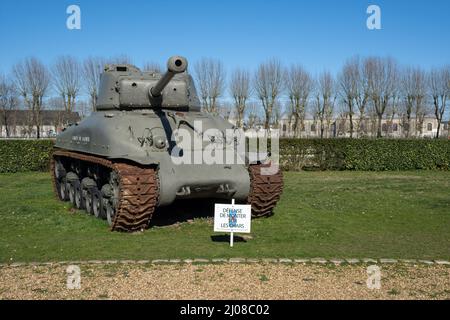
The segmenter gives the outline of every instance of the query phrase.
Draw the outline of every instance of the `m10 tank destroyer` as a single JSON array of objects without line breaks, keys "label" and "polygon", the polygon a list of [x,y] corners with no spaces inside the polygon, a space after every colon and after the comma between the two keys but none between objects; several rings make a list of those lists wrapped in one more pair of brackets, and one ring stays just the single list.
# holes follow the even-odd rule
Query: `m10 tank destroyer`
[{"label": "m10 tank destroyer", "polygon": [[[156,207],[168,205],[179,199],[234,199],[239,203],[251,203],[253,217],[270,216],[282,192],[283,182],[281,173],[278,169],[271,175],[262,174],[262,168],[270,166],[267,160],[248,161],[233,164],[177,163],[173,161],[174,148],[178,147],[173,141],[174,132],[180,129],[200,136],[207,129],[213,128],[221,132],[235,128],[222,117],[202,112],[192,77],[187,72],[187,59],[175,55],[168,60],[166,73],[144,72],[132,65],[107,65],[102,73],[95,112],[78,123],[69,125],[57,137],[51,163],[52,178],[55,192],[61,201],[70,201],[77,209],[83,209],[96,217],[107,220],[113,231],[139,231],[147,228]],[[205,147],[203,143],[199,145],[178,150],[178,154],[199,151]],[[201,123],[201,132],[193,125],[196,121]]]}]

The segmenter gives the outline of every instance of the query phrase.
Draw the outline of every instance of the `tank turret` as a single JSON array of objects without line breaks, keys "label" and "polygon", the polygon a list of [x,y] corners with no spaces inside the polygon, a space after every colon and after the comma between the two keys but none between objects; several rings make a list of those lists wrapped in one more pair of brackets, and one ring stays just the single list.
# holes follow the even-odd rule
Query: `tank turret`
[{"label": "tank turret", "polygon": [[108,65],[101,77],[98,98],[96,108],[98,110],[146,108],[171,108],[195,110],[200,110],[200,103],[196,91],[192,77],[186,72],[188,64],[187,60],[183,57],[179,56],[172,56],[167,63],[167,71],[163,74],[152,72],[144,72],[135,66],[131,65]]}]

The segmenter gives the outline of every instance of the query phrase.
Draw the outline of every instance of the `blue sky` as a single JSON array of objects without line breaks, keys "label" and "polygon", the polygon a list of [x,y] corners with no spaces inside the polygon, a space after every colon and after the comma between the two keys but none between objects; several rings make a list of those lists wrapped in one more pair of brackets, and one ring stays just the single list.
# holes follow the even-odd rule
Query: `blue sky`
[{"label": "blue sky", "polygon": [[[450,1],[407,1],[403,0],[387,1],[344,0],[292,1],[283,0],[215,1],[142,1],[136,0],[120,1],[92,0],[86,1],[44,0],[40,1],[2,0],[0,6],[0,35],[2,43],[0,51],[0,72],[8,72],[13,64],[22,58],[33,55],[50,64],[57,55],[68,54],[81,58],[91,55],[108,56],[126,54],[132,57],[135,64],[140,65],[148,60],[164,63],[169,55],[182,54],[193,62],[203,56],[220,58],[229,70],[237,66],[252,68],[269,57],[279,57],[285,64],[300,63],[314,73],[327,69],[336,73],[346,58],[356,55],[390,55],[405,64],[420,65],[426,68],[450,63]],[[367,6],[374,3],[381,7],[382,30],[371,31],[366,28]],[[72,3],[81,7],[81,30],[67,30],[66,25],[66,7]]]}]

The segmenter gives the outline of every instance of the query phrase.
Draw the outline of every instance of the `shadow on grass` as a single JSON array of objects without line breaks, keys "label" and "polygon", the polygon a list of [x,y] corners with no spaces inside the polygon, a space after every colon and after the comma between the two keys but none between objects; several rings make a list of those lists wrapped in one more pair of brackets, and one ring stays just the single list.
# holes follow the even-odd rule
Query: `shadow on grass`
[{"label": "shadow on grass", "polygon": [[[211,236],[211,240],[214,242],[230,242],[230,235],[228,234],[226,235],[213,235]],[[234,235],[234,242],[247,242],[247,240],[241,236]]]},{"label": "shadow on grass", "polygon": [[186,222],[200,218],[210,218],[214,217],[214,203],[228,203],[229,201],[221,199],[222,200],[208,199],[192,199],[190,200],[179,200],[169,206],[157,208],[152,218],[150,226],[156,226],[160,227],[165,226],[169,226],[178,223]]}]

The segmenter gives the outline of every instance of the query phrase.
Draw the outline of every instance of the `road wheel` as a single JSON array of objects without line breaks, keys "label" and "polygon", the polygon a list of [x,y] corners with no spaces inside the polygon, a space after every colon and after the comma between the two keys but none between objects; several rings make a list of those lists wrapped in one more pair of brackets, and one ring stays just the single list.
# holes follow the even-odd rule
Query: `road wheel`
[{"label": "road wheel", "polygon": [[84,205],[84,204],[82,200],[82,193],[81,186],[79,180],[72,180],[70,183],[69,191],[69,195],[70,201],[77,209],[83,209]]},{"label": "road wheel", "polygon": [[105,201],[106,211],[107,220],[109,225],[112,226],[114,219],[116,210],[111,201],[110,202],[109,199]]},{"label": "road wheel", "polygon": [[104,219],[106,216],[104,213],[103,201],[102,192],[98,190],[99,189],[95,187],[91,189],[92,199],[92,209],[93,213],[96,218]]},{"label": "road wheel", "polygon": [[83,190],[83,197],[84,205],[88,214],[94,214],[93,208],[93,204],[92,189],[94,188],[90,188]]},{"label": "road wheel", "polygon": [[68,191],[69,199],[70,203],[74,205],[75,207],[75,189],[73,183],[73,181],[67,183],[66,184]]},{"label": "road wheel", "polygon": [[60,200],[65,201],[69,200],[69,194],[67,186],[66,178],[64,177],[60,179],[62,180],[56,180],[56,188],[58,192],[58,196]]}]

